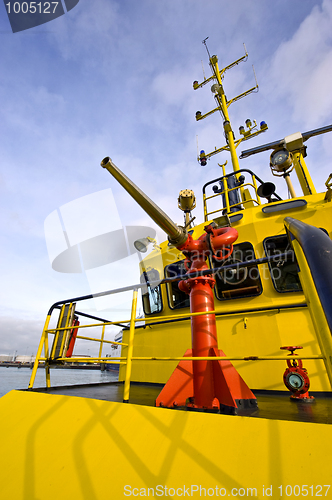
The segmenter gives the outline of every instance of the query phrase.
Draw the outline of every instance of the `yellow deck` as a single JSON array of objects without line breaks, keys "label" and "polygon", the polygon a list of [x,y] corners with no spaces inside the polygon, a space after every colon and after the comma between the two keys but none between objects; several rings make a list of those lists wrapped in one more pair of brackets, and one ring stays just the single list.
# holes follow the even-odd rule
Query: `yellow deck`
[{"label": "yellow deck", "polygon": [[[309,490],[307,495],[312,498],[319,491],[325,498],[326,486],[332,482],[331,466],[332,460],[332,426],[328,425],[186,412],[83,398],[18,391],[13,391],[0,399],[1,456],[0,461],[0,499],[49,500],[75,500],[118,499],[137,496],[162,497],[168,496],[200,498],[205,496],[202,488],[206,488],[206,497],[219,496],[237,496],[266,498],[272,490],[272,498],[300,498],[289,487],[308,485]],[[327,494],[327,498],[332,495],[332,486]],[[283,486],[283,496],[281,497],[279,486]],[[288,494],[284,493],[288,484]]]}]

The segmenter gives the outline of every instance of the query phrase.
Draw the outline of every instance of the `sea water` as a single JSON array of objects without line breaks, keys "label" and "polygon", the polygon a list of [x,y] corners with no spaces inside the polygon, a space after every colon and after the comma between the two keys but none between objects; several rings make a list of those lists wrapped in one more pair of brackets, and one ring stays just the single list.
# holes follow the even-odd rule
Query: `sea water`
[{"label": "sea water", "polygon": [[[86,369],[51,369],[51,386],[75,385],[79,384],[100,383],[112,382],[118,380],[118,373],[109,371],[91,370]],[[0,397],[1,397],[13,389],[27,389],[30,380],[32,369],[23,367],[19,368],[15,367],[0,367]],[[34,384],[34,388],[45,387],[46,383],[45,370],[42,368],[38,368]]]}]

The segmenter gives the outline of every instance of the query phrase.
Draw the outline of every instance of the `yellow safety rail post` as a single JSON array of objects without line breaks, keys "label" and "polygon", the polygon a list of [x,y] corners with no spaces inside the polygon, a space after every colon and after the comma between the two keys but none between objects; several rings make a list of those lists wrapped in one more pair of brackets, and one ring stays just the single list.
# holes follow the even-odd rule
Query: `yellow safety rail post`
[{"label": "yellow safety rail post", "polygon": [[223,185],[224,189],[225,199],[227,214],[230,213],[230,208],[228,192],[228,187],[226,177],[226,172],[225,167],[227,162],[224,164],[220,166],[222,166],[223,174]]},{"label": "yellow safety rail post", "polygon": [[[39,361],[41,357],[41,353],[47,337],[47,330],[49,325],[51,314],[47,315],[44,327],[39,345],[37,352],[36,357],[32,371],[29,384],[28,387],[29,389],[33,388],[34,383],[39,363]],[[47,378],[47,371],[46,373],[46,382],[47,384],[47,380],[50,384],[49,373]],[[45,347],[45,359],[48,355],[48,347],[47,345],[47,352]]]},{"label": "yellow safety rail post", "polygon": [[332,339],[330,330],[318,295],[316,289],[308,264],[302,249],[298,241],[294,239],[292,243],[296,258],[300,268],[299,276],[304,293],[307,301],[308,307],[315,329],[317,340],[321,351],[324,357],[324,361],[331,388],[332,386]]},{"label": "yellow safety rail post", "polygon": [[135,322],[137,303],[137,293],[138,295],[137,289],[134,289],[133,294],[132,306],[131,315],[129,336],[126,370],[124,388],[123,402],[128,403],[129,401],[130,383],[132,363],[133,352],[133,348],[135,329]]},{"label": "yellow safety rail post", "polygon": [[100,343],[99,356],[97,357],[101,358],[102,354],[102,351],[104,342],[105,326],[106,326],[104,323],[102,330],[101,341]]},{"label": "yellow safety rail post", "polygon": [[258,206],[259,205],[261,205],[261,202],[260,198],[257,193],[257,186],[256,179],[255,175],[252,175],[252,180],[255,192],[257,199]]},{"label": "yellow safety rail post", "polygon": [[206,196],[204,192],[203,195],[203,201],[204,217],[204,221],[207,221],[208,219],[207,209]]},{"label": "yellow safety rail post", "polygon": [[49,356],[48,337],[48,332],[46,329],[45,334],[44,348],[45,366],[46,386],[48,388],[52,387],[51,386],[50,375]]}]

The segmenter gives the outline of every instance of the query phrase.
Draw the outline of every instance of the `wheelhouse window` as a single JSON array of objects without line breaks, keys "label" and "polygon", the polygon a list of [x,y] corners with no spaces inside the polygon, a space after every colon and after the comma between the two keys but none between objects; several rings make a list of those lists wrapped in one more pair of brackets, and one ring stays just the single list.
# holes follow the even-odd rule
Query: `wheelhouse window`
[{"label": "wheelhouse window", "polygon": [[149,286],[149,283],[160,280],[160,276],[158,271],[154,269],[149,269],[143,273],[140,278],[140,283],[147,283],[147,286],[142,288],[142,295],[143,309],[145,314],[148,315],[162,312],[162,303],[161,290],[160,285],[153,287]]},{"label": "wheelhouse window", "polygon": [[265,239],[263,243],[264,249],[267,256],[277,256],[286,252],[292,251],[291,255],[285,260],[278,260],[269,262],[269,265],[272,281],[277,292],[287,292],[302,291],[300,280],[298,274],[299,270],[295,255],[289,242],[287,235],[279,235],[271,237]]},{"label": "wheelhouse window", "polygon": [[222,267],[220,271],[215,276],[216,281],[215,292],[218,299],[222,300],[247,297],[260,295],[262,292],[262,287],[258,267],[255,265],[251,265],[247,267],[238,267],[231,269],[222,269],[225,266],[234,265],[256,259],[253,247],[250,242],[244,242],[233,246],[233,251],[230,257],[222,262],[212,258],[212,268]]},{"label": "wheelhouse window", "polygon": [[[169,305],[171,309],[184,308],[190,306],[190,302],[189,295],[179,289],[178,281],[166,284]],[[166,266],[165,271],[165,278],[172,278],[179,277],[185,275],[187,271],[184,266],[184,260]]]}]

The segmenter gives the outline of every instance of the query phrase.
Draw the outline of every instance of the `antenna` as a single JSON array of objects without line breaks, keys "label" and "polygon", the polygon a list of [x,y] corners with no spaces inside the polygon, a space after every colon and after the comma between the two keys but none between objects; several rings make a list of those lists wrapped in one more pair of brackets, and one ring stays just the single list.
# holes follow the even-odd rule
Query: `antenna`
[{"label": "antenna", "polygon": [[257,91],[258,93],[259,87],[255,71],[254,66],[253,64],[252,66],[254,75],[256,84]]},{"label": "antenna", "polygon": [[201,60],[202,68],[203,73],[204,81],[206,80],[205,72],[204,69],[203,60]]},{"label": "antenna", "polygon": [[210,54],[207,46],[206,41],[209,37],[207,37],[201,42],[204,44],[208,54],[210,60],[211,56]]},{"label": "antenna", "polygon": [[245,52],[245,57],[244,61],[246,61],[248,57],[248,54],[245,43],[243,43],[244,48]]}]

